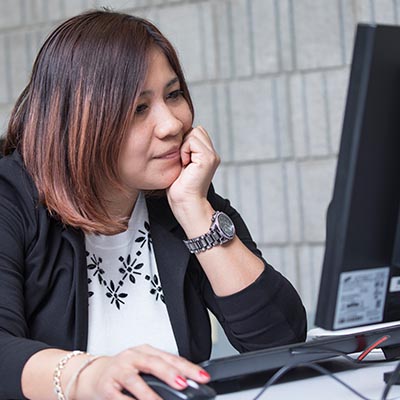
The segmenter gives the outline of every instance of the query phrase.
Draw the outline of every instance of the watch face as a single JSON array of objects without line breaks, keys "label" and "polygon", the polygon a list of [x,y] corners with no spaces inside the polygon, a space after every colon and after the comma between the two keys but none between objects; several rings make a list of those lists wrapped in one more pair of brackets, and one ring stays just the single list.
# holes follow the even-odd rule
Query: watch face
[{"label": "watch face", "polygon": [[224,235],[228,238],[233,238],[233,237],[235,233],[235,229],[234,225],[232,221],[226,214],[222,213],[220,213],[217,218],[218,218],[218,224],[220,228]]}]

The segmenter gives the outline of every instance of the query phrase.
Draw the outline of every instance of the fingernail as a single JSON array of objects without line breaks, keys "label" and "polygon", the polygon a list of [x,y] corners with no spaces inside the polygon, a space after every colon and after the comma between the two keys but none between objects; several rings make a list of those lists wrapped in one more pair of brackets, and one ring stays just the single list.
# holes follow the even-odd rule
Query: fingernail
[{"label": "fingernail", "polygon": [[177,376],[175,379],[175,384],[176,382],[179,386],[183,387],[187,387],[188,385],[186,379],[180,376]]},{"label": "fingernail", "polygon": [[205,378],[210,379],[210,375],[205,371],[204,370],[200,370],[199,373],[202,378]]}]

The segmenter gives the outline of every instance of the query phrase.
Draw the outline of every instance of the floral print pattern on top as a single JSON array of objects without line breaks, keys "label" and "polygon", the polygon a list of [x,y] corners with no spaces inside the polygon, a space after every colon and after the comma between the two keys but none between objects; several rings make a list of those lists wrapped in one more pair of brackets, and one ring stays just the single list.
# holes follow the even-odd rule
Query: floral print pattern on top
[{"label": "floral print pattern on top", "polygon": [[[97,279],[100,285],[104,290],[105,296],[110,299],[110,304],[115,306],[119,311],[126,303],[126,299],[129,294],[121,290],[127,281],[131,284],[136,284],[139,278],[149,282],[149,288],[148,293],[155,297],[155,301],[161,300],[165,304],[164,296],[159,278],[155,273],[152,278],[147,273],[143,278],[142,270],[145,265],[140,259],[142,253],[139,249],[133,257],[130,253],[126,256],[120,255],[116,261],[119,265],[118,270],[121,275],[118,281],[110,279],[106,279],[106,268],[102,266],[103,260],[100,256],[86,252],[87,260],[89,292],[89,298],[95,295],[94,289],[91,291],[93,279]],[[149,252],[152,253],[152,243],[149,223],[145,221],[142,229],[137,230],[140,234],[134,241],[139,244],[141,249],[147,244]],[[110,268],[116,268],[113,264]]]}]

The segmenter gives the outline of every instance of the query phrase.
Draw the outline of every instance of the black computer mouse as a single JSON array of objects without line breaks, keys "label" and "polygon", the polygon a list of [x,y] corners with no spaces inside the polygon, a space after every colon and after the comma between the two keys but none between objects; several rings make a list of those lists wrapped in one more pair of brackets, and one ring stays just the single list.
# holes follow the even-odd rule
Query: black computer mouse
[{"label": "black computer mouse", "polygon": [[[166,383],[151,375],[145,374],[141,374],[142,377],[149,386],[160,396],[165,400],[210,400],[216,398],[216,392],[210,387],[204,384],[198,383],[187,378],[188,387],[183,390],[178,390],[170,386]],[[128,391],[123,391],[123,393],[129,396],[133,397]]]}]

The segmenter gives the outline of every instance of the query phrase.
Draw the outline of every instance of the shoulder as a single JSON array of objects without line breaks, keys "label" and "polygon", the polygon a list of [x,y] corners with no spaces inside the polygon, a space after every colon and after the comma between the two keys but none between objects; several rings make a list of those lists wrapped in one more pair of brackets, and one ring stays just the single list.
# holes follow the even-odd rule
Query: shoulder
[{"label": "shoulder", "polygon": [[38,215],[40,209],[44,210],[44,208],[39,206],[37,191],[32,180],[25,169],[23,163],[19,154],[14,152],[13,154],[0,158],[0,223],[2,227],[0,230],[3,240],[5,235],[10,235],[27,244],[35,235],[37,227]]},{"label": "shoulder", "polygon": [[20,155],[16,150],[13,154],[0,158],[0,195],[2,199],[26,203],[29,203],[30,205],[37,204],[38,200],[38,193],[32,180],[26,170]]}]

